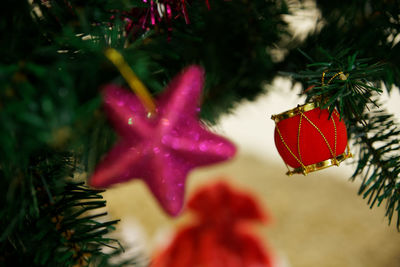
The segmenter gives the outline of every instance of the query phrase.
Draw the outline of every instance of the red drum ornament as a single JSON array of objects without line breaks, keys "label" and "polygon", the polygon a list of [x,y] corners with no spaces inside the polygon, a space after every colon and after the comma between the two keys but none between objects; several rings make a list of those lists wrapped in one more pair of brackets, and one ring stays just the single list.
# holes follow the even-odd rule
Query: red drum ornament
[{"label": "red drum ornament", "polygon": [[[287,175],[291,175],[297,173],[301,173],[305,175],[311,172],[326,168],[334,165],[338,166],[344,160],[352,156],[349,150],[347,142],[347,133],[345,124],[340,118],[338,112],[334,110],[330,118],[328,109],[320,109],[317,103],[308,103],[290,110],[271,117],[275,122],[276,125],[274,134],[275,144],[280,155],[284,161],[288,169]],[[289,166],[294,169],[290,170]]]}]

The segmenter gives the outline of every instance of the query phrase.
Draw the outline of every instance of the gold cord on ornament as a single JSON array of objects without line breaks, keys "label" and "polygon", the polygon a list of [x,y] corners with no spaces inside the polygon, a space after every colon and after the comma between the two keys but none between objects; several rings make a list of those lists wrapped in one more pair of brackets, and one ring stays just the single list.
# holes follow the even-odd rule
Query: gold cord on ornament
[{"label": "gold cord on ornament", "polygon": [[106,57],[114,64],[126,81],[130,87],[133,92],[134,92],[150,114],[155,114],[156,110],[156,106],[154,101],[151,95],[145,86],[136,75],[126,62],[123,57],[115,48],[109,48],[104,51]]},{"label": "gold cord on ornament", "polygon": [[[333,158],[334,156],[335,158],[335,154],[332,149],[327,139],[320,129],[305,115],[303,114],[301,115],[316,129],[321,136],[325,142]],[[335,145],[336,143],[337,136],[336,133],[336,126],[335,128]]]},{"label": "gold cord on ornament", "polygon": [[[348,79],[349,74],[344,74],[343,71],[341,71],[335,74],[328,80],[327,84],[325,84],[325,76],[327,71],[328,73],[328,70],[324,70],[321,77],[321,86],[329,85],[336,77],[340,77],[338,78],[343,81]],[[305,89],[302,94],[304,94],[313,89],[316,85],[312,85]]]},{"label": "gold cord on ornament", "polygon": [[302,124],[303,112],[300,113],[299,125],[298,129],[297,142],[297,146],[298,154],[299,156],[301,162],[302,160],[300,146],[300,133]]},{"label": "gold cord on ornament", "polygon": [[[331,77],[328,81],[326,85],[329,85],[332,81],[334,79],[339,76],[339,79],[342,80],[347,80],[347,77],[348,79],[349,74],[344,75],[343,71],[341,71],[337,73]],[[322,74],[321,81],[322,86],[326,86],[325,85],[324,83],[325,75],[328,70],[324,70]]]},{"label": "gold cord on ornament", "polygon": [[278,125],[276,125],[276,128],[279,136],[281,140],[285,147],[288,151],[302,167],[303,168],[305,168],[305,166],[299,158],[297,157],[296,156],[291,150],[288,146],[283,138],[283,137],[279,129]]}]

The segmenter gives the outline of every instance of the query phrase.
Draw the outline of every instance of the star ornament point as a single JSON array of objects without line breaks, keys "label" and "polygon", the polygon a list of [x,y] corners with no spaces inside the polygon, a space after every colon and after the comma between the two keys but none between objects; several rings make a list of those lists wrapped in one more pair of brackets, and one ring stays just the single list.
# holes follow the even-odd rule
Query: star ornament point
[{"label": "star ornament point", "polygon": [[98,165],[89,181],[90,186],[101,188],[105,188],[118,183],[122,183],[134,179],[142,179],[147,185],[165,211],[172,216],[178,215],[183,206],[185,189],[185,183],[188,173],[194,168],[214,164],[232,158],[236,152],[236,147],[228,140],[207,130],[198,117],[200,109],[200,100],[204,79],[204,72],[201,67],[194,65],[185,69],[172,80],[164,92],[156,101],[157,113],[149,117],[148,113],[136,96],[128,90],[112,84],[104,87],[103,92],[104,107],[108,117],[119,136],[119,140]]}]

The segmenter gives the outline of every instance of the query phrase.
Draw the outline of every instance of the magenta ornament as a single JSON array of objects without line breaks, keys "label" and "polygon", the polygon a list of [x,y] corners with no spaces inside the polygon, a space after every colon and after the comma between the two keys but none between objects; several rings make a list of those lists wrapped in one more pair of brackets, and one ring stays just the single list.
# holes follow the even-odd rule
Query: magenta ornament
[{"label": "magenta ornament", "polygon": [[201,67],[193,65],[187,68],[173,79],[162,95],[156,100],[157,110],[156,114],[149,117],[147,111],[139,100],[136,95],[128,90],[112,84],[105,86],[102,92],[106,112],[108,117],[120,138],[116,144],[98,165],[89,181],[91,187],[104,188],[133,179],[141,179],[146,183],[165,211],[172,216],[178,215],[182,208],[184,200],[185,183],[189,170],[199,166],[206,166],[232,158],[236,151],[235,146],[226,139],[207,130],[198,117],[201,93],[204,81],[204,72]]}]

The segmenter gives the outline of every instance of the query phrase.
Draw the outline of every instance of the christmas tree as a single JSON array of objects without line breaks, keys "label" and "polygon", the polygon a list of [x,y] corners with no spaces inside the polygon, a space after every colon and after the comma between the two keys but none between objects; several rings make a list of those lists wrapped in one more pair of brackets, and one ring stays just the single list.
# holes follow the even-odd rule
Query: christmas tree
[{"label": "christmas tree", "polygon": [[[336,117],[334,145],[325,140],[335,165],[340,160],[336,150],[336,123],[344,123],[355,160],[353,179],[361,179],[359,193],[371,207],[385,205],[388,221],[400,229],[400,158],[398,154],[400,130],[393,115],[380,107],[380,92],[396,90],[400,83],[399,33],[400,2],[395,0],[375,1],[315,1],[319,16],[315,28],[302,39],[292,31],[288,22],[294,13],[307,9],[312,1],[256,0],[250,1],[200,0],[91,0],[7,0],[2,2],[0,25],[1,30],[0,97],[0,159],[1,203],[0,266],[121,266],[140,262],[140,256],[115,264],[111,259],[124,251],[119,242],[107,235],[117,226],[117,220],[106,220],[102,209],[106,204],[101,195],[104,187],[139,176],[144,179],[165,210],[173,215],[178,214],[183,205],[184,181],[190,169],[231,158],[236,151],[230,142],[207,131],[196,116],[208,124],[214,124],[222,114],[230,113],[242,100],[254,100],[259,94],[268,92],[266,85],[279,76],[286,76],[302,84],[308,101],[327,111],[327,118]],[[126,141],[149,135],[140,143]],[[104,246],[115,248],[108,253],[103,251]],[[167,159],[155,155],[160,152],[164,156],[171,151]],[[137,149],[132,161],[132,148]],[[324,138],[323,130],[316,127]],[[305,161],[299,158],[301,167]]]}]

